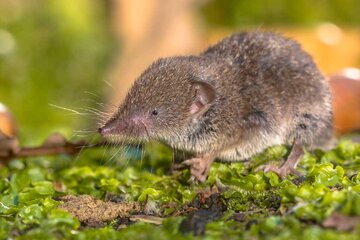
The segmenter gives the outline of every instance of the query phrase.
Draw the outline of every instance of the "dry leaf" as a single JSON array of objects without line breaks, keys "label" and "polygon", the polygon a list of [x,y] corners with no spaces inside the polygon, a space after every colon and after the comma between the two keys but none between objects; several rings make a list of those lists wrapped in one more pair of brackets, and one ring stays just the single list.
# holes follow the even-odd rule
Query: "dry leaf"
[{"label": "dry leaf", "polygon": [[324,221],[323,224],[324,227],[333,228],[334,228],[340,231],[348,231],[352,230],[357,226],[360,224],[360,216],[348,216],[338,212],[335,212]]},{"label": "dry leaf", "polygon": [[143,215],[133,215],[130,217],[130,221],[138,221],[142,222],[149,223],[157,225],[161,225],[164,218],[156,217],[157,216]]}]

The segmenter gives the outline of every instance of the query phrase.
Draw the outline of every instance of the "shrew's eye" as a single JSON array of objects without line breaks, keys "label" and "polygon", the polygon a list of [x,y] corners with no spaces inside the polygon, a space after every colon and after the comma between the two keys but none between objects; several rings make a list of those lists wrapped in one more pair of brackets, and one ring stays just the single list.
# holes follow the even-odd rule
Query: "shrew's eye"
[{"label": "shrew's eye", "polygon": [[152,115],[156,116],[157,114],[158,116],[158,112],[155,108],[152,112]]}]

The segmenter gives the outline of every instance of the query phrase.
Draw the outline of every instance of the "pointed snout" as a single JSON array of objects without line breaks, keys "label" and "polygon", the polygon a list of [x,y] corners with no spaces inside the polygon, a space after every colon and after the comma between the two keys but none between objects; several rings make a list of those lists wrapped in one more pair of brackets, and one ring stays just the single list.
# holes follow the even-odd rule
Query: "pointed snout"
[{"label": "pointed snout", "polygon": [[138,116],[134,115],[136,116],[131,116],[125,119],[124,118],[118,119],[120,118],[115,118],[111,119],[103,126],[98,129],[99,134],[103,136],[104,137],[111,135],[122,135],[131,137],[135,137],[144,134],[146,131],[146,126],[144,122],[145,121],[144,117]]},{"label": "pointed snout", "polygon": [[99,128],[98,127],[98,131],[100,135],[104,136],[109,132],[108,128],[107,128],[104,126]]},{"label": "pointed snout", "polygon": [[118,133],[120,129],[121,130],[125,127],[124,124],[120,124],[116,121],[114,120],[110,120],[103,126],[98,129],[99,134],[103,136],[106,136]]}]

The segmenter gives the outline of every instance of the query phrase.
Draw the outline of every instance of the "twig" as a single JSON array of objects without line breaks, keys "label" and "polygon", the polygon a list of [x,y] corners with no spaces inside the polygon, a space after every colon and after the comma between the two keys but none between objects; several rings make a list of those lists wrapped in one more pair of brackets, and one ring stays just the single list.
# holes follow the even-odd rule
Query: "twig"
[{"label": "twig", "polygon": [[50,146],[28,147],[21,147],[18,151],[14,152],[9,156],[18,158],[25,157],[32,157],[37,156],[52,155],[65,154],[74,155],[80,152],[82,149],[87,148],[96,148],[105,146],[115,146],[115,144],[106,142],[107,141],[101,141],[95,144],[90,144],[83,141],[79,142],[73,143],[68,143],[63,146]]},{"label": "twig", "polygon": [[[61,135],[58,135],[54,138],[58,138],[56,140],[52,139],[40,146],[36,147],[22,147],[18,146],[17,139],[11,138],[4,138],[4,137],[0,139],[0,165],[7,162],[12,159],[19,158],[25,158],[39,156],[46,156],[62,154],[75,155],[79,153],[83,149],[87,149],[114,146],[112,147],[119,146],[119,144],[109,142],[105,141],[100,141],[96,143],[92,144],[82,140],[75,142],[69,142],[64,139]],[[125,144],[128,145],[133,146],[133,144]],[[50,138],[55,136],[50,136]],[[139,147],[138,145],[135,147]]]}]

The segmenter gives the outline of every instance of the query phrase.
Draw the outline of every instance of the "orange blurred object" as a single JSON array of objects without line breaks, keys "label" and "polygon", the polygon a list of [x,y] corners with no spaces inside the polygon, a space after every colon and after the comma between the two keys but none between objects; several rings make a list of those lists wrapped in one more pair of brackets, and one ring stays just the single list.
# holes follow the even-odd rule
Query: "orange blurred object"
[{"label": "orange blurred object", "polygon": [[0,103],[0,129],[1,133],[5,134],[7,137],[11,137],[12,138],[16,137],[17,133],[15,121],[12,115],[4,104]]},{"label": "orange blurred object", "polygon": [[328,77],[333,94],[333,101],[334,123],[335,134],[338,135],[358,130],[360,130],[360,69],[354,68],[346,68],[339,73],[332,75]]}]

